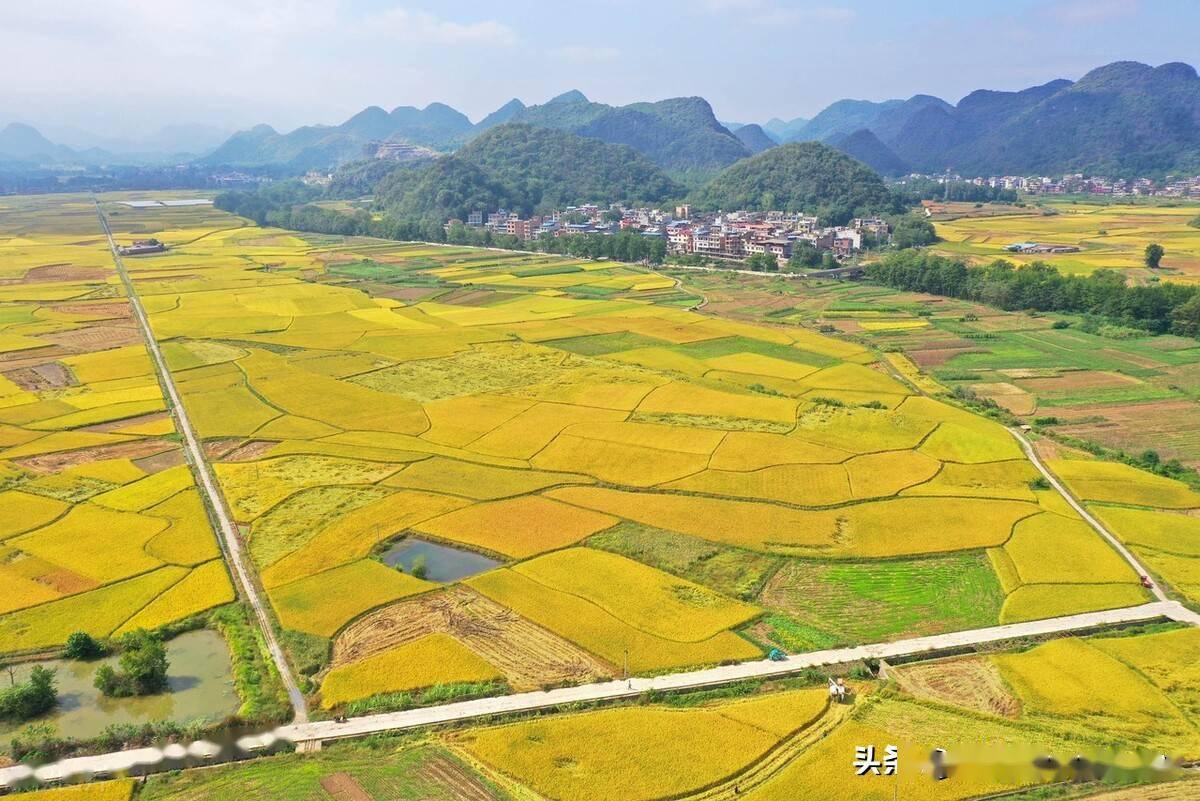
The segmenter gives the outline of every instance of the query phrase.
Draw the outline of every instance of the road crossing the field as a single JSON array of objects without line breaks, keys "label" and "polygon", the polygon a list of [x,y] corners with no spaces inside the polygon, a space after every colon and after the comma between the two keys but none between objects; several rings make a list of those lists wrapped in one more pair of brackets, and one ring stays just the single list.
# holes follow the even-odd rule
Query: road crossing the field
[{"label": "road crossing the field", "polygon": [[[1200,626],[1200,616],[1178,603],[1169,601],[1124,608],[853,647],[832,649],[792,655],[778,662],[768,659],[646,678],[635,678],[471,700],[397,712],[351,718],[340,722],[332,720],[291,723],[254,739],[263,746],[282,740],[295,744],[300,751],[310,751],[321,742],[407,730],[548,709],[570,704],[612,701],[637,697],[645,693],[693,690],[746,681],[785,677],[808,669],[841,665],[868,659],[896,660],[905,657],[933,656],[1016,639],[1085,633],[1119,625],[1163,619]],[[47,782],[60,781],[73,776],[111,775],[160,761],[163,753],[152,748],[73,758],[35,769],[22,765],[0,769],[0,787],[31,779]],[[189,750],[200,751],[204,745],[196,742]]]},{"label": "road crossing the field", "polygon": [[170,402],[178,431],[182,435],[186,452],[198,487],[205,497],[208,506],[213,512],[231,571],[241,590],[241,594],[252,607],[260,629],[287,692],[296,721],[307,721],[307,703],[294,678],[289,664],[277,639],[264,603],[255,583],[235,525],[197,437],[133,283],[128,274],[106,218],[93,196],[97,214],[107,239],[114,262],[155,367],[160,383]]},{"label": "road crossing the field", "polygon": [[543,691],[536,691],[354,718],[343,721],[315,721],[284,726],[275,731],[276,736],[297,743],[332,740],[451,723],[489,716],[534,711],[572,703],[616,700],[653,692],[689,690],[753,680],[782,677],[809,669],[875,659],[892,659],[930,654],[1023,638],[1073,633],[1162,618],[1195,625],[1200,624],[1200,617],[1176,602],[1166,601],[1119,609],[1060,617],[881,643],[790,655],[781,661],[763,660],[653,677],[611,681]]}]

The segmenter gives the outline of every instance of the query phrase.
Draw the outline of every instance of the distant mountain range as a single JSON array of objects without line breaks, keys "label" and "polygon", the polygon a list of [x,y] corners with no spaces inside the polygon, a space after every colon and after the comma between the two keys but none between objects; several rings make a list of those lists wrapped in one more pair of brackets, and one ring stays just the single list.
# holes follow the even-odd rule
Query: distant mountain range
[{"label": "distant mountain range", "polygon": [[1135,62],[1117,62],[1093,70],[1076,82],[1061,79],[1015,92],[976,90],[954,105],[927,95],[881,102],[845,100],[832,104],[791,136],[792,141],[818,140],[837,145],[862,129],[874,135],[875,143],[860,135],[851,141],[854,146],[871,150],[871,158],[846,150],[884,173],[900,166],[922,172],[954,171],[967,175],[1012,174],[1058,174],[1078,171],[1096,174],[1147,174],[1200,171],[1200,79],[1192,66],[1176,62],[1153,67]]},{"label": "distant mountain range", "polygon": [[143,165],[186,162],[218,145],[229,133],[224,130],[204,125],[169,125],[133,139],[99,136],[86,131],[67,127],[52,130],[53,139],[31,125],[14,121],[0,129],[0,162],[33,164],[84,165],[118,164]]},{"label": "distant mountain range", "polygon": [[676,179],[696,187],[727,166],[783,142],[816,141],[827,143],[884,174],[954,171],[967,175],[1087,173],[1121,175],[1200,171],[1200,78],[1191,66],[1176,62],[1153,67],[1134,62],[1117,62],[1093,70],[1076,82],[1060,79],[1018,91],[975,90],[956,104],[928,95],[881,101],[839,99],[811,119],[774,119],[762,124],[720,123],[705,99],[692,97],[614,106],[593,102],[576,89],[532,107],[515,98],[476,123],[446,104],[433,103],[421,109],[403,105],[390,111],[372,105],[339,125],[311,125],[282,134],[266,124],[235,133],[215,147],[215,131],[192,126],[169,128],[140,140],[145,153],[136,154],[77,131],[69,137],[75,148],[65,145],[67,132],[48,138],[26,124],[14,123],[0,131],[0,162],[105,164],[155,157],[165,162],[172,152],[205,151],[193,163],[209,167],[265,168],[284,173],[331,169],[364,158],[369,142],[405,142],[449,153],[498,126],[512,121],[631,147]]}]

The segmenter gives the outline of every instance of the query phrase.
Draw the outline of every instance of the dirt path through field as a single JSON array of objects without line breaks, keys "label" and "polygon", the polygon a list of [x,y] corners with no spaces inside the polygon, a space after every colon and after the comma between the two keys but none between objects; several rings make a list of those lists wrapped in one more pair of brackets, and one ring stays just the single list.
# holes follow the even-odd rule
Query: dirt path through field
[{"label": "dirt path through field", "polygon": [[292,705],[296,724],[308,721],[307,704],[293,676],[291,668],[277,639],[263,600],[258,590],[254,572],[245,553],[235,525],[180,396],[133,283],[126,270],[107,221],[94,195],[93,202],[119,275],[127,294],[143,339],[151,356],[161,385],[175,418],[177,431],[183,436],[183,444],[198,488],[217,519],[223,550],[241,594],[253,608],[259,627],[277,668]]}]

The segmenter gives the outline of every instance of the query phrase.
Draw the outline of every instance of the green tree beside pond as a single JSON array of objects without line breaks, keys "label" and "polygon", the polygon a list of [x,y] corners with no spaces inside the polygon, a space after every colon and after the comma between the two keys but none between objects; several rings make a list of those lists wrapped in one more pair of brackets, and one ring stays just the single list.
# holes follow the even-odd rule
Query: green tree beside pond
[{"label": "green tree beside pond", "polygon": [[96,672],[94,686],[107,697],[127,697],[157,694],[167,689],[167,677],[169,662],[161,635],[141,629],[124,634],[120,640],[121,655],[119,661],[120,673],[108,665],[102,665]]},{"label": "green tree beside pond", "polygon": [[29,679],[21,683],[13,683],[10,687],[0,690],[0,720],[26,721],[41,716],[52,709],[57,703],[57,695],[55,671],[41,666],[35,666],[31,671]]}]

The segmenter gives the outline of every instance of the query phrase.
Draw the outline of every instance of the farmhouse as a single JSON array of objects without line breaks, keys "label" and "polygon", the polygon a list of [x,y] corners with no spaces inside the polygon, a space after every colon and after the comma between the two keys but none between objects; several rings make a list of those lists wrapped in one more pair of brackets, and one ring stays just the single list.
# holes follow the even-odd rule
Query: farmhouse
[{"label": "farmhouse", "polygon": [[164,252],[167,248],[160,241],[154,238],[149,239],[135,240],[130,246],[119,247],[119,253],[123,256],[133,256]]},{"label": "farmhouse", "polygon": [[1049,254],[1079,252],[1080,248],[1075,246],[1067,245],[1032,242],[1020,242],[1005,246],[1005,250],[1010,252],[1028,254]]}]

